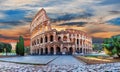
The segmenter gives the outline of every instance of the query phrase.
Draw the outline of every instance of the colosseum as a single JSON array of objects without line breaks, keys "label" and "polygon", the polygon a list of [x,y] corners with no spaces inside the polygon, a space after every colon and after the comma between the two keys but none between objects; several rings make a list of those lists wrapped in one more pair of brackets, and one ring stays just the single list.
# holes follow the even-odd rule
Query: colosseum
[{"label": "colosseum", "polygon": [[42,8],[36,15],[33,19],[31,24],[30,25],[30,32],[31,36],[30,45],[30,50],[31,54],[39,55],[37,54],[43,55],[47,54],[51,55],[56,54],[58,55],[65,54],[69,55],[74,54],[87,54],[92,52],[92,39],[89,35],[82,31],[73,29],[67,29],[59,31],[56,31],[58,30],[52,28],[51,25],[50,20],[47,15],[45,10]]}]

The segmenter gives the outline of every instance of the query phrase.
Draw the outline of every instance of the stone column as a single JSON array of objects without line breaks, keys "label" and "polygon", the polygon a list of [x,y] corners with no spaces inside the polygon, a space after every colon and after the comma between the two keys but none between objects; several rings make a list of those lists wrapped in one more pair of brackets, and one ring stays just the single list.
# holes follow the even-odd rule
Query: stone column
[{"label": "stone column", "polygon": [[63,41],[63,34],[61,34],[61,35],[60,38],[61,36],[61,41]]},{"label": "stone column", "polygon": [[61,43],[60,48],[63,55],[63,44],[62,45]]},{"label": "stone column", "polygon": [[70,38],[68,33],[67,36],[67,42],[70,42]]},{"label": "stone column", "polygon": [[39,48],[39,54],[41,54],[41,48]]},{"label": "stone column", "polygon": [[55,45],[53,46],[54,50],[54,54],[56,54],[56,46]]},{"label": "stone column", "polygon": [[48,36],[48,42],[50,42],[50,35],[48,33],[47,38]]},{"label": "stone column", "polygon": [[72,46],[73,50],[73,54],[75,54],[75,46],[74,45]]},{"label": "stone column", "polygon": [[53,37],[53,38],[56,43],[56,32],[54,32]]},{"label": "stone column", "polygon": [[43,45],[45,42],[45,36],[44,35],[42,36],[43,40]]},{"label": "stone column", "polygon": [[50,54],[50,46],[46,47],[48,48],[48,54]]},{"label": "stone column", "polygon": [[30,43],[30,54],[34,53],[33,52],[32,40],[31,38]]}]

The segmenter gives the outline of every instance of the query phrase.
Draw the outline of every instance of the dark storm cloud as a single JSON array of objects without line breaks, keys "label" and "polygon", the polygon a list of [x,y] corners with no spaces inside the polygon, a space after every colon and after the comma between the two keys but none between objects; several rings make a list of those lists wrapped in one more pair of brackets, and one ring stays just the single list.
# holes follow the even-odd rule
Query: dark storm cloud
[{"label": "dark storm cloud", "polygon": [[[18,37],[9,36],[5,36],[1,34],[0,33],[0,38],[5,39],[12,40],[10,39],[14,40],[18,40]],[[29,38],[24,38],[24,40],[29,40]]]},{"label": "dark storm cloud", "polygon": [[109,11],[110,14],[120,14],[120,11]]},{"label": "dark storm cloud", "polygon": [[0,38],[6,39],[10,39],[11,41],[11,39],[16,40],[18,40],[18,37],[17,37],[5,36],[1,34],[0,33]]},{"label": "dark storm cloud", "polygon": [[[76,14],[72,13],[68,13],[61,15],[57,16],[57,14],[51,15],[50,19],[54,22],[57,21],[65,21],[79,18],[87,18],[93,16],[93,14],[91,13],[84,12],[82,13],[74,13]],[[52,16],[54,17],[56,18],[52,18]],[[48,13],[48,15],[49,15],[49,14]]]}]

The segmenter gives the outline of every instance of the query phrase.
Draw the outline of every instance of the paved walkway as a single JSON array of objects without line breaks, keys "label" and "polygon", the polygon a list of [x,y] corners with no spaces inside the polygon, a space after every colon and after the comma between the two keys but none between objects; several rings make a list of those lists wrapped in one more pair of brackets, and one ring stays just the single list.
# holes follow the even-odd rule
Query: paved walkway
[{"label": "paved walkway", "polygon": [[84,63],[81,61],[81,62],[77,60],[77,59],[72,56],[60,56],[48,64],[61,65],[78,65],[83,64],[81,65],[86,64]]},{"label": "paved walkway", "polygon": [[[20,64],[12,63],[4,62],[0,62],[0,72],[103,72],[107,71],[111,72],[109,71],[114,72],[120,72],[120,63],[113,63],[103,64],[87,65],[83,63],[78,61],[78,60],[71,56],[55,56],[58,57],[47,65],[46,66],[36,65]],[[50,60],[52,57],[53,56],[50,56]],[[47,60],[46,56],[45,59],[46,60]],[[41,59],[40,57],[39,59]],[[31,60],[32,62],[32,59]]]},{"label": "paved walkway", "polygon": [[47,64],[58,57],[59,56],[25,56],[21,57],[14,57],[4,58],[0,58],[0,61],[11,62],[16,63],[20,63],[33,64]]}]

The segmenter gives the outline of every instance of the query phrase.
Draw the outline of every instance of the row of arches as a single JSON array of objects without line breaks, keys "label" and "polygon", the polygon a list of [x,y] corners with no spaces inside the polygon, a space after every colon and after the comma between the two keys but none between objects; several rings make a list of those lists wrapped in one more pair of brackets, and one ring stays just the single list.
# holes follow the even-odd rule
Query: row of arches
[{"label": "row of arches", "polygon": [[49,50],[50,50],[49,52],[47,47],[46,48],[42,48],[33,50],[32,54],[37,55],[39,54],[44,55],[49,55],[47,54],[51,55],[55,54],[59,55],[64,54],[69,54],[67,55],[73,54],[73,48],[71,46],[68,50],[67,47],[65,47],[62,49],[59,47],[53,48],[52,46]]},{"label": "row of arches", "polygon": [[91,51],[91,49],[83,48],[85,49],[79,48],[81,49],[77,48],[76,51],[78,53],[85,53],[83,54],[88,53],[92,52]]},{"label": "row of arches", "polygon": [[46,42],[50,41],[51,43],[54,39],[54,36],[52,35],[50,35],[50,39],[48,39],[48,36],[45,36],[43,39],[42,37],[39,39],[33,40],[32,42],[32,46],[42,43],[44,42],[42,41]]}]

